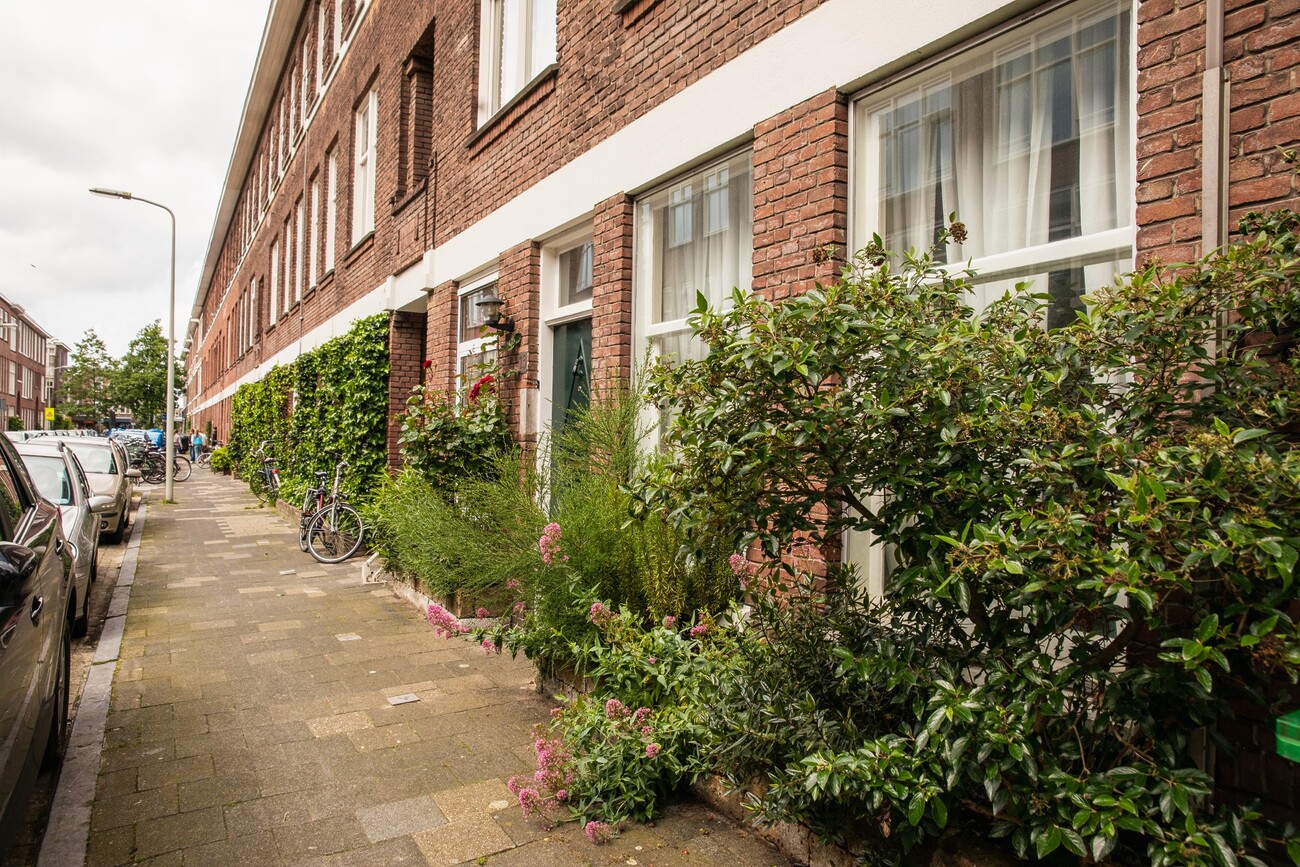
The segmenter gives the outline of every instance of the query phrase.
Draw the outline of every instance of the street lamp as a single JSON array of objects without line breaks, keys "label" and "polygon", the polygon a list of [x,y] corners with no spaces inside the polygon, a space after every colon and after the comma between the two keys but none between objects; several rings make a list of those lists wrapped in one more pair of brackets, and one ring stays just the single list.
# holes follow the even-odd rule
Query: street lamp
[{"label": "street lamp", "polygon": [[175,378],[174,347],[174,330],[176,255],[176,222],[174,212],[166,206],[125,191],[102,188],[90,188],[90,193],[104,197],[138,201],[163,209],[171,217],[171,258],[169,303],[167,323],[167,366],[165,442],[165,501],[173,501],[175,446],[174,442],[175,410],[174,384]]}]

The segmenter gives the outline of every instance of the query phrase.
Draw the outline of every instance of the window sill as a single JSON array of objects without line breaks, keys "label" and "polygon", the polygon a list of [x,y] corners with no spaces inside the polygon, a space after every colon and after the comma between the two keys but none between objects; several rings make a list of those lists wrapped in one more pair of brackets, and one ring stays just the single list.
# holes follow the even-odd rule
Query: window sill
[{"label": "window sill", "polygon": [[495,113],[484,121],[469,137],[466,142],[466,148],[473,149],[480,144],[485,145],[507,129],[553,91],[558,74],[559,64],[554,62],[546,67]]},{"label": "window sill", "polygon": [[360,256],[366,250],[370,249],[373,245],[375,234],[374,230],[372,229],[359,239],[344,255],[344,262],[350,264],[353,259]]}]

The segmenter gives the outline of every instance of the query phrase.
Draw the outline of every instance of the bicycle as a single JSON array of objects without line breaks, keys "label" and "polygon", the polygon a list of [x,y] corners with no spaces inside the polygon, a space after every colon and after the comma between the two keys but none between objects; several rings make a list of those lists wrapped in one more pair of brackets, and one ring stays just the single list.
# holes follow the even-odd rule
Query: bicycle
[{"label": "bicycle", "polygon": [[300,550],[306,552],[308,548],[308,530],[312,517],[325,506],[326,501],[325,496],[326,487],[325,480],[328,474],[323,471],[315,471],[315,486],[309,486],[304,493],[303,505],[300,513],[299,542]]},{"label": "bicycle", "polygon": [[[144,481],[153,484],[160,484],[165,481],[166,471],[166,462],[165,451],[151,446],[147,446],[139,462],[139,466]],[[192,467],[190,460],[178,454],[173,458],[173,481],[182,482],[190,478]]]},{"label": "bicycle", "polygon": [[314,513],[307,524],[306,535],[307,550],[317,561],[329,564],[342,562],[355,554],[361,545],[365,528],[358,511],[342,499],[339,493],[343,469],[348,465],[341,459],[336,465],[333,485],[329,498],[320,509]]},{"label": "bicycle", "polygon": [[261,457],[262,463],[257,475],[258,485],[250,485],[259,499],[265,497],[270,504],[274,505],[277,501],[281,484],[279,469],[275,467],[273,458],[267,454],[266,450],[270,444],[270,440],[264,440],[254,454]]}]

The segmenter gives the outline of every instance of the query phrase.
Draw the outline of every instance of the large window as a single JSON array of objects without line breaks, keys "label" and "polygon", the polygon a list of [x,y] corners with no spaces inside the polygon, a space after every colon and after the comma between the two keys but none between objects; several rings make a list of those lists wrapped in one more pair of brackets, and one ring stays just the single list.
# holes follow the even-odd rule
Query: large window
[{"label": "large window", "polygon": [[318,266],[319,262],[320,210],[320,180],[318,176],[312,178],[310,190],[310,218],[308,284],[309,288],[316,286],[319,276]]},{"label": "large window", "polygon": [[337,153],[331,150],[327,159],[326,187],[325,191],[326,209],[324,232],[324,268],[326,272],[332,271],[335,265],[337,224]]},{"label": "large window", "polygon": [[980,273],[978,307],[1001,295],[1018,280],[1031,279],[1033,291],[1051,295],[1048,326],[1072,322],[1083,291],[1109,283],[1116,272],[1132,267],[1133,130],[1131,118],[1130,3],[1077,3],[1020,27],[857,101],[854,114],[855,153],[854,244],[861,249],[877,231],[892,251],[928,249],[953,212],[967,227],[967,239],[936,250],[939,260],[963,265],[968,261]]},{"label": "large window", "polygon": [[479,108],[478,119],[481,124],[498,111],[530,81],[556,60],[556,31],[557,19],[556,0],[483,0],[481,24]]},{"label": "large window", "polygon": [[304,272],[305,268],[304,249],[304,203],[300,197],[296,204],[295,217],[296,241],[296,256],[297,268],[294,274],[294,301],[301,301],[303,293]]},{"label": "large window", "polygon": [[692,333],[686,321],[701,292],[714,307],[727,304],[735,287],[747,292],[751,285],[753,244],[751,154],[744,153],[707,167],[637,201],[635,215],[635,332],[638,362],[648,347],[653,355],[675,355],[680,358],[701,358],[704,346]]},{"label": "large window", "polygon": [[458,331],[458,342],[457,387],[473,382],[495,358],[497,347],[496,332],[483,333],[484,313],[476,303],[495,291],[497,276],[493,275],[469,281],[459,290],[457,327]]},{"label": "large window", "polygon": [[278,278],[279,264],[279,240],[272,243],[270,259],[268,303],[270,327],[277,323],[279,298],[278,293],[279,282]]},{"label": "large window", "polygon": [[366,95],[355,115],[355,152],[353,182],[352,244],[356,243],[374,229],[375,195],[375,165],[377,102],[377,92],[372,90]]}]

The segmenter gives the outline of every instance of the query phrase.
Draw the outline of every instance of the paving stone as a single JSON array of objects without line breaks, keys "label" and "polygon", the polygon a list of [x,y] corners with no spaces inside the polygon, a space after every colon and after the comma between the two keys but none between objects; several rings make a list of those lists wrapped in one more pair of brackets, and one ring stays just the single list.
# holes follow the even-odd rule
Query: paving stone
[{"label": "paving stone", "polygon": [[144,858],[176,850],[194,847],[226,838],[226,830],[221,808],[213,807],[170,816],[137,822],[135,826],[136,830],[135,851],[137,857]]},{"label": "paving stone", "polygon": [[444,826],[412,835],[417,845],[430,865],[453,865],[483,857],[514,847],[514,841],[488,816],[484,815],[476,818],[453,821]]},{"label": "paving stone", "polygon": [[502,780],[493,778],[434,795],[434,801],[450,821],[474,820],[503,811],[516,802],[515,796],[511,793]]},{"label": "paving stone", "polygon": [[424,796],[395,802],[357,811],[356,816],[371,843],[405,836],[432,829],[447,823],[447,819],[441,811],[432,797]]}]

